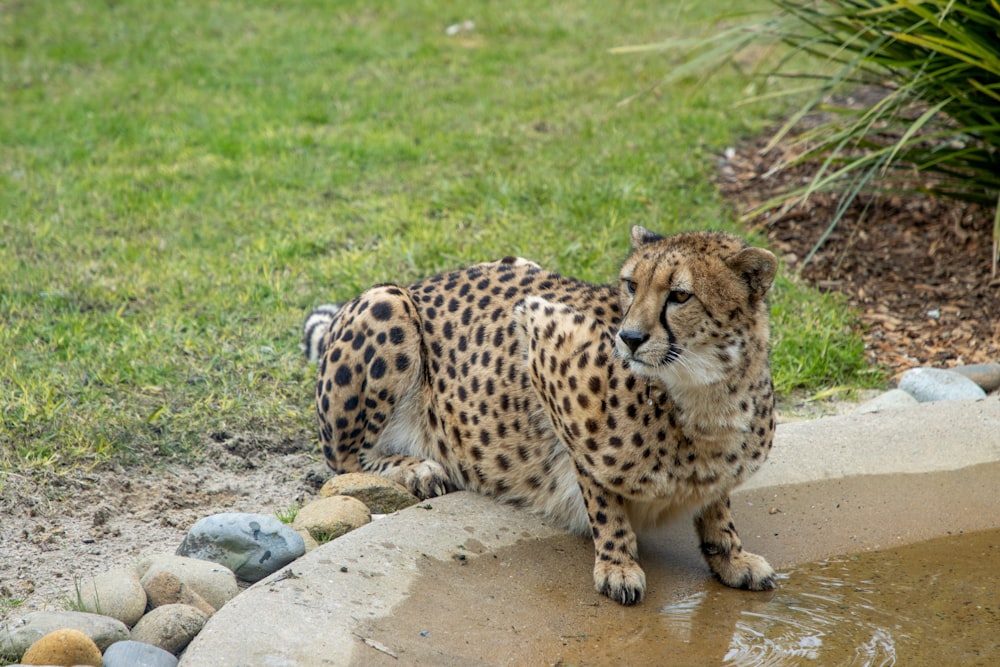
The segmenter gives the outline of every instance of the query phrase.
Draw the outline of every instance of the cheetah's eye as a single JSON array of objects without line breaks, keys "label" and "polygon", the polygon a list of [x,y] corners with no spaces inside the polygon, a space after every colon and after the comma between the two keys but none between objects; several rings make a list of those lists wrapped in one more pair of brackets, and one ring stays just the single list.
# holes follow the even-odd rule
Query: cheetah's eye
[{"label": "cheetah's eye", "polygon": [[688,292],[677,290],[672,290],[669,294],[667,298],[668,303],[675,303],[682,304],[686,302],[691,298],[692,294]]},{"label": "cheetah's eye", "polygon": [[628,279],[622,279],[625,286],[626,293],[633,296],[637,288],[637,284],[635,281]]}]

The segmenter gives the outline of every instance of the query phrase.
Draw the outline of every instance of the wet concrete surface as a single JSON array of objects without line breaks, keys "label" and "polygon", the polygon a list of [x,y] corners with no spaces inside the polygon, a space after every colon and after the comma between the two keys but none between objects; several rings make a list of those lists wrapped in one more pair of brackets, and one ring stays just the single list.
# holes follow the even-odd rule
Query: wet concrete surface
[{"label": "wet concrete surface", "polygon": [[[590,540],[564,535],[524,542],[495,551],[476,554],[476,539],[463,543],[453,559],[425,561],[407,599],[388,616],[361,623],[355,634],[370,641],[352,660],[354,665],[642,665],[881,664],[890,654],[908,657],[902,664],[978,664],[973,655],[996,647],[1000,629],[997,625],[997,544],[1000,539],[1000,500],[994,491],[1000,478],[1000,464],[986,464],[958,471],[910,475],[866,476],[744,492],[733,497],[734,512],[747,548],[767,556],[782,577],[777,592],[753,593],[728,589],[712,580],[697,551],[693,529],[685,519],[639,542],[650,593],[642,605],[626,609],[594,593],[591,585],[592,547]],[[967,618],[969,604],[993,610],[974,614],[978,620],[964,649],[932,640],[935,620]],[[988,530],[975,540],[920,542],[941,535]],[[932,606],[943,616],[911,620]],[[971,662],[940,661],[963,650]]]}]

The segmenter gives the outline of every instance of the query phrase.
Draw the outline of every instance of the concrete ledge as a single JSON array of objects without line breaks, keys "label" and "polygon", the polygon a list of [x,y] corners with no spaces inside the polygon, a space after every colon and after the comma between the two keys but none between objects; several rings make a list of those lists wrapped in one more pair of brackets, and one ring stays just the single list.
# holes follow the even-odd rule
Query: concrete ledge
[{"label": "concrete ledge", "polygon": [[911,474],[950,470],[1000,460],[1000,395],[988,399],[926,403],[909,408],[823,418],[812,421],[783,424],[777,428],[774,450],[762,469],[741,486],[742,490],[862,475]]},{"label": "concrete ledge", "polygon": [[459,492],[420,504],[372,523],[320,547],[237,596],[218,611],[185,652],[180,665],[222,667],[229,664],[262,667],[348,664],[361,645],[355,633],[361,623],[386,616],[406,598],[426,561],[460,562],[525,541],[534,541],[565,535],[564,531],[548,526],[535,515],[505,506],[478,494]]},{"label": "concrete ledge", "polygon": [[[183,655],[181,667],[420,664],[545,664],[561,658],[558,638],[588,632],[605,639],[605,651],[619,642],[665,641],[655,633],[657,609],[712,583],[698,553],[691,522],[685,519],[640,540],[641,559],[647,572],[650,593],[645,603],[628,611],[594,593],[591,582],[592,546],[589,540],[565,534],[532,514],[462,491],[398,513],[330,542],[249,589],[219,610]],[[1000,397],[977,401],[919,405],[914,409],[822,419],[779,426],[772,459],[733,499],[734,515],[748,549],[763,554],[778,568],[831,555],[885,548],[955,532],[1000,528]],[[735,600],[753,601],[755,594],[734,592]]]}]

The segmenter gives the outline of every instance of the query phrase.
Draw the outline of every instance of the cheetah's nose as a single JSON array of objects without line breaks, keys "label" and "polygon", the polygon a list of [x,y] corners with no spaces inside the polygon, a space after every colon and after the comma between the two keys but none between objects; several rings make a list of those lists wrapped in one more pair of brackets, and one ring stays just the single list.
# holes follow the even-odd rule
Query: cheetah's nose
[{"label": "cheetah's nose", "polygon": [[633,331],[624,331],[618,331],[618,336],[622,342],[626,344],[633,354],[637,351],[638,347],[648,340],[649,335]]}]

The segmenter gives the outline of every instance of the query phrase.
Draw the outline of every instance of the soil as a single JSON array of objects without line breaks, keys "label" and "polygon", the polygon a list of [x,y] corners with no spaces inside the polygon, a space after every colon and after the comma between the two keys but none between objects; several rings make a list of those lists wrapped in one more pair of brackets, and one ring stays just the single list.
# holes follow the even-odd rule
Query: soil
[{"label": "soil", "polygon": [[[203,462],[197,465],[161,464],[157,468],[110,466],[79,473],[29,478],[8,472],[0,490],[0,620],[38,610],[65,608],[75,597],[75,586],[87,577],[115,568],[131,567],[147,554],[174,553],[191,523],[210,514],[228,510],[277,514],[311,497],[329,475],[315,448],[315,434],[305,431],[280,440],[258,434],[206,434]],[[792,271],[801,270],[802,279],[823,289],[841,292],[860,312],[870,359],[898,373],[920,363],[940,366],[1000,360],[1000,280],[990,279],[990,213],[975,206],[917,196],[861,197],[808,265],[801,263],[826,228],[837,202],[832,195],[820,195],[786,211],[771,210],[751,222],[765,233]],[[720,167],[720,188],[740,211],[751,210],[790,184],[802,182],[816,166],[807,164],[771,177],[766,174],[783,153],[760,154],[766,136],[728,152]]]},{"label": "soil", "polygon": [[[926,365],[942,368],[1000,361],[1000,276],[991,276],[993,212],[978,205],[915,194],[859,195],[808,263],[804,262],[834,219],[840,201],[839,194],[819,193],[789,208],[769,208],[748,219],[751,227],[767,235],[772,248],[781,255],[788,271],[817,288],[842,294],[859,313],[869,359],[897,376],[912,367]],[[795,158],[782,145],[763,153],[770,137],[762,136],[727,152],[720,164],[718,183],[721,190],[743,216],[760,209],[763,204],[808,182],[820,165],[809,161],[771,173],[774,167]]]},{"label": "soil", "polygon": [[118,465],[65,475],[51,474],[31,479],[14,473],[7,474],[0,497],[0,619],[15,618],[40,609],[65,609],[76,597],[76,586],[94,575],[116,568],[131,568],[149,554],[174,554],[190,526],[199,518],[221,512],[280,513],[313,496],[329,475],[315,448],[313,433],[302,432],[295,437],[279,441],[257,434],[218,433],[206,436],[201,464],[161,464],[156,468],[126,468]]}]

